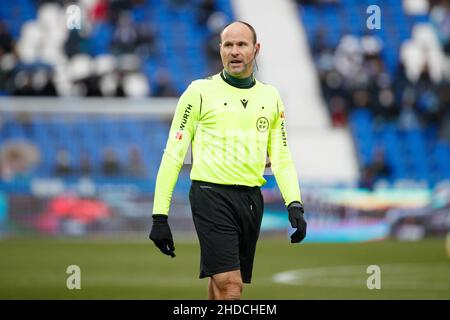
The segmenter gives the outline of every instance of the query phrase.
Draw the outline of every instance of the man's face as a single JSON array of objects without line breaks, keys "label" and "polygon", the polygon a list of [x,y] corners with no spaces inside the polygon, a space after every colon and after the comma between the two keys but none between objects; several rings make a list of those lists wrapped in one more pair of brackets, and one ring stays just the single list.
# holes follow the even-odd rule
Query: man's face
[{"label": "man's face", "polygon": [[233,23],[222,32],[220,48],[221,59],[225,70],[233,76],[240,78],[244,78],[250,76],[253,71],[253,60],[260,46],[260,43],[253,44],[253,36],[251,30],[245,25],[241,23]]}]

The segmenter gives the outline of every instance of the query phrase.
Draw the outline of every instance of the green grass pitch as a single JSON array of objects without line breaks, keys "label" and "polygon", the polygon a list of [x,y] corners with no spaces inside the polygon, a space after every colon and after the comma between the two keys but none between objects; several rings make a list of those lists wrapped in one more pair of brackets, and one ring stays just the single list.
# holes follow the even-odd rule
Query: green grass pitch
[{"label": "green grass pitch", "polygon": [[[0,299],[204,299],[206,295],[207,279],[198,279],[199,251],[197,241],[176,241],[176,251],[177,257],[173,259],[160,253],[150,241],[92,239],[23,238],[0,239]],[[312,299],[450,299],[450,259],[446,256],[444,239],[430,239],[419,242],[400,242],[392,240],[364,243],[338,244],[321,244],[307,243],[293,246],[285,239],[275,239],[261,238],[258,244],[252,284],[244,286],[243,299],[287,299],[291,300]],[[66,270],[69,265],[78,265],[81,270],[81,290],[68,290],[66,284],[67,277]],[[381,289],[367,289],[367,280],[370,275],[366,272],[369,265],[379,265],[381,273]]]}]

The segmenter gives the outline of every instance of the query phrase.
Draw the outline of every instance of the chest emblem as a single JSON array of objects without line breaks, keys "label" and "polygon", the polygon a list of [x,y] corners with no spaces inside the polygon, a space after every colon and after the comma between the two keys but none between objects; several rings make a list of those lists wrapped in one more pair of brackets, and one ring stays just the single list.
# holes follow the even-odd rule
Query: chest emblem
[{"label": "chest emblem", "polygon": [[260,132],[265,132],[267,131],[269,126],[269,122],[267,118],[263,117],[259,117],[256,123],[257,130]]}]

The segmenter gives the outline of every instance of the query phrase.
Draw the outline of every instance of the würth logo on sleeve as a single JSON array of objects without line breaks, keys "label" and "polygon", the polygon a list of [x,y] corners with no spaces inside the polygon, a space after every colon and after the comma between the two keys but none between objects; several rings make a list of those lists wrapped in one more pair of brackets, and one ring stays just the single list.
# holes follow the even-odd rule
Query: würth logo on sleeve
[{"label": "w\u00fcrth logo on sleeve", "polygon": [[179,130],[176,134],[176,140],[182,140],[182,132],[180,131]]},{"label": "w\u00fcrth logo on sleeve", "polygon": [[287,140],[285,128],[285,123],[283,120],[281,123],[281,136],[284,148],[285,147],[287,147]]},{"label": "w\u00fcrth logo on sleeve", "polygon": [[243,99],[240,100],[244,108],[245,109],[247,105],[248,101],[249,100]]},{"label": "w\u00fcrth logo on sleeve", "polygon": [[188,105],[185,110],[183,115],[179,129],[179,131],[183,131],[186,124],[189,118],[191,110],[192,110],[192,105],[188,104]]}]

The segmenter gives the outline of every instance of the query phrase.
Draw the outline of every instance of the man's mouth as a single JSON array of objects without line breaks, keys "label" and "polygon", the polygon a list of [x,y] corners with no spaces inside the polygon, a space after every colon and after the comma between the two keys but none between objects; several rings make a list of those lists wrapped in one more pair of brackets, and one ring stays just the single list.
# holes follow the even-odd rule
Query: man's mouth
[{"label": "man's mouth", "polygon": [[230,61],[230,63],[233,67],[234,66],[238,65],[242,63],[242,60],[240,60],[234,59]]}]

